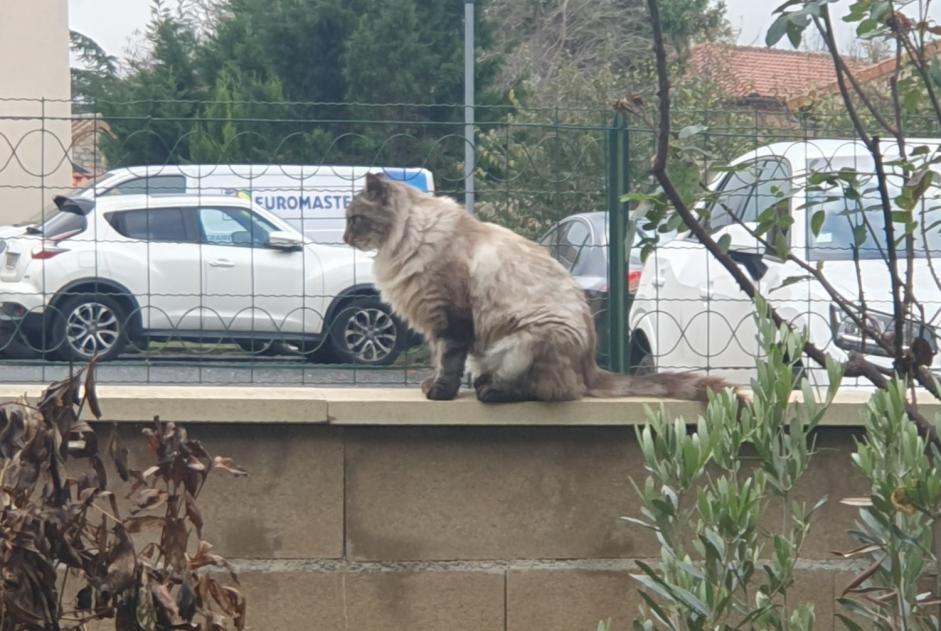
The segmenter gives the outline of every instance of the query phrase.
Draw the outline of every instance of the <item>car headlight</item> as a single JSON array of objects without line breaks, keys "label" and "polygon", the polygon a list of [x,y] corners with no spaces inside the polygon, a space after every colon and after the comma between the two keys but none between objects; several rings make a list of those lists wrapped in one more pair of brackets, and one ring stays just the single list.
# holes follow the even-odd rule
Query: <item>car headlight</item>
[{"label": "car headlight", "polygon": [[[890,356],[875,340],[870,333],[877,332],[886,337],[887,341],[892,345],[895,332],[895,318],[890,314],[868,311],[857,314],[866,324],[866,328],[861,327],[837,305],[831,304],[830,311],[832,332],[835,344],[841,349],[875,355]],[[937,335],[934,327],[910,319],[905,321],[903,328],[903,347],[908,348],[914,338],[922,338],[929,343],[933,351],[937,352]]]}]

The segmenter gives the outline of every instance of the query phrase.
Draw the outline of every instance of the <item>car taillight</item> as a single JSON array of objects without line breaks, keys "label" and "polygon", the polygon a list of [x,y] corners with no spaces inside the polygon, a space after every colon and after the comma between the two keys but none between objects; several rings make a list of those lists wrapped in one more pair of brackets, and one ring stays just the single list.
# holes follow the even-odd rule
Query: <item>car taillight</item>
[{"label": "car taillight", "polygon": [[52,258],[57,255],[67,251],[67,249],[55,247],[47,246],[32,253],[32,258],[35,259],[43,260]]},{"label": "car taillight", "polygon": [[642,271],[638,270],[627,271],[626,276],[627,288],[629,293],[634,293],[637,289],[639,285]]}]

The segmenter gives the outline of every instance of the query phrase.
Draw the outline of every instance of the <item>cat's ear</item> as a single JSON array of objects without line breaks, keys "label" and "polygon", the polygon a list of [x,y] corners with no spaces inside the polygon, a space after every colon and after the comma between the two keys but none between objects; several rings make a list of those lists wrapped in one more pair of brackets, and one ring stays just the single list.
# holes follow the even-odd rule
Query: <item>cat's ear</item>
[{"label": "cat's ear", "polygon": [[382,175],[371,173],[367,173],[366,178],[366,192],[369,197],[385,202],[387,195],[387,183]]}]

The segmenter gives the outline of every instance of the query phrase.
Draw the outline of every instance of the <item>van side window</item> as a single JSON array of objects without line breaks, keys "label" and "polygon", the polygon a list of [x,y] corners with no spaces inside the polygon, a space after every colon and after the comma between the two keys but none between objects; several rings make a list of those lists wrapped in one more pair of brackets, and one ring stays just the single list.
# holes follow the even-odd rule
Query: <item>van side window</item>
[{"label": "van side window", "polygon": [[107,190],[104,194],[109,196],[120,195],[151,194],[186,194],[186,184],[185,177],[181,175],[156,175],[147,177],[138,177],[119,184]]}]

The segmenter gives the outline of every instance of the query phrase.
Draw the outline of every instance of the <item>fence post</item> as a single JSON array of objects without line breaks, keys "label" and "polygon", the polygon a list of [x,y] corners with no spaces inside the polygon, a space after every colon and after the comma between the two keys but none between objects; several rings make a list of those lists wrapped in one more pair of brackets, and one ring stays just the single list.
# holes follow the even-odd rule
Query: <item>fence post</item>
[{"label": "fence post", "polygon": [[613,372],[625,373],[628,368],[627,348],[628,344],[626,327],[627,317],[627,287],[625,249],[625,240],[627,233],[627,203],[621,201],[621,197],[629,191],[629,136],[624,112],[617,111],[608,133],[608,198],[609,242],[608,297],[608,352],[610,368]]}]

